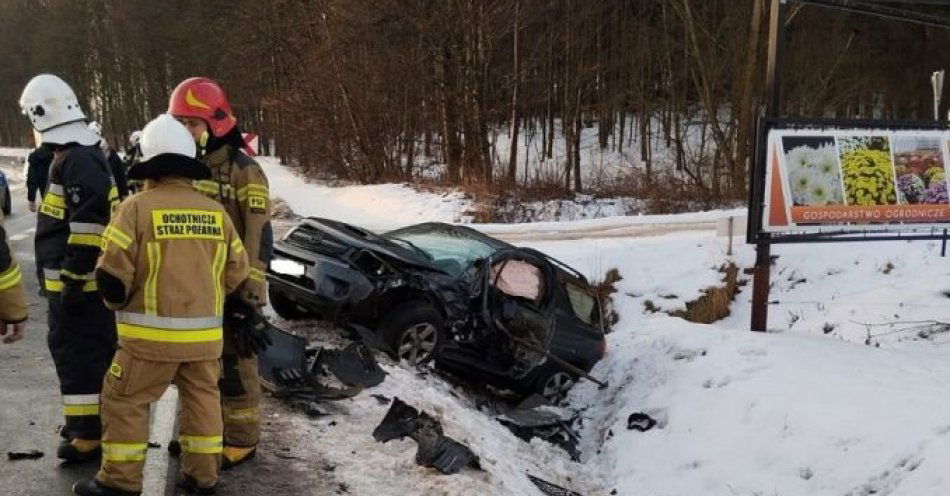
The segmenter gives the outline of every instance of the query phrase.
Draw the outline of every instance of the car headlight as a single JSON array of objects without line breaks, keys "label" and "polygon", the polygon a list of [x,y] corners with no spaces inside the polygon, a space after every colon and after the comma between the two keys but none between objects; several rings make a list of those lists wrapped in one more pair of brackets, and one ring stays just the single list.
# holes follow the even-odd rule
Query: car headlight
[{"label": "car headlight", "polygon": [[293,260],[281,258],[273,258],[270,263],[270,268],[274,273],[296,277],[304,276],[306,273],[306,266],[299,262]]}]

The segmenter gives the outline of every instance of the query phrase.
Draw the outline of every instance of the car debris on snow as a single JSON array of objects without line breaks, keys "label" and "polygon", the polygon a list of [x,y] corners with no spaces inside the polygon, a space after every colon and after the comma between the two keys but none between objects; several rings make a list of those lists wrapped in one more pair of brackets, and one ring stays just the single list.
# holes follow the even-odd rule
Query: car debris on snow
[{"label": "car debris on snow", "polygon": [[529,441],[533,438],[541,439],[563,449],[576,461],[580,459],[580,451],[578,447],[580,438],[571,425],[577,418],[578,414],[571,414],[565,409],[553,405],[540,395],[531,395],[513,408],[505,410],[495,418],[519,438],[525,441]]},{"label": "car debris on snow", "polygon": [[[263,385],[277,397],[288,399],[303,406],[308,415],[315,416],[323,415],[322,409],[311,404],[316,401],[330,401],[352,398],[368,387],[372,387],[383,382],[385,374],[367,347],[360,343],[353,343],[341,351],[319,348],[308,350],[306,340],[271,325],[267,330],[273,344],[259,356],[259,366]],[[329,384],[334,381],[338,382],[340,386]]]},{"label": "car debris on snow", "polygon": [[444,435],[441,424],[424,411],[420,411],[402,401],[397,397],[381,422],[374,430],[373,437],[378,442],[385,443],[392,440],[408,437],[416,441],[418,445],[416,461],[419,465],[434,468],[445,474],[454,474],[466,467],[481,470],[479,459],[468,447]]},{"label": "car debris on snow", "polygon": [[636,430],[641,432],[645,432],[651,429],[657,425],[657,421],[645,413],[635,412],[628,417],[627,426],[627,430]]},{"label": "car debris on snow", "polygon": [[544,480],[530,474],[526,474],[532,483],[546,495],[551,496],[584,496],[581,494]]},{"label": "car debris on snow", "polygon": [[7,452],[7,456],[9,461],[24,460],[35,460],[44,457],[44,452],[37,450],[29,450],[31,451],[19,452]]}]

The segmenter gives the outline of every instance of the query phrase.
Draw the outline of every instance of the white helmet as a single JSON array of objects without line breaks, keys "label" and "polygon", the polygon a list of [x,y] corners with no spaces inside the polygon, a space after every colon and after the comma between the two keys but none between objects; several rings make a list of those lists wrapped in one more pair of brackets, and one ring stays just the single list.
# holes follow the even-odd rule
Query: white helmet
[{"label": "white helmet", "polygon": [[141,130],[137,130],[132,132],[129,138],[129,144],[133,147],[139,145],[142,136],[142,132]]},{"label": "white helmet", "polygon": [[141,160],[145,162],[159,155],[166,154],[182,155],[192,159],[196,158],[197,150],[196,145],[193,137],[184,125],[175,119],[169,114],[162,114],[144,126],[141,133],[140,146],[142,154]]},{"label": "white helmet", "polygon": [[97,121],[92,121],[88,123],[88,128],[98,136],[102,137],[102,125]]},{"label": "white helmet", "polygon": [[193,179],[208,179],[212,176],[210,169],[196,158],[197,148],[194,139],[185,126],[169,114],[162,114],[143,127],[139,144],[142,158],[128,170],[129,179],[156,179],[168,176],[178,176]]},{"label": "white helmet", "polygon": [[85,116],[81,109],[78,99],[70,86],[57,76],[49,74],[40,74],[32,79],[25,87],[19,102],[23,113],[29,117],[34,129],[40,132],[44,143],[63,144],[74,142],[84,145],[93,145],[100,140],[84,123]]}]

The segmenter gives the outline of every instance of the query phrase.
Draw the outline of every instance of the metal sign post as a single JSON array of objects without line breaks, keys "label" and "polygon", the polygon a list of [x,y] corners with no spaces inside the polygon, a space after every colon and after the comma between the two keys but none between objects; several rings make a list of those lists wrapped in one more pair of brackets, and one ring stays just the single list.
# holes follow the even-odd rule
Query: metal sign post
[{"label": "metal sign post", "polygon": [[[766,117],[777,117],[780,112],[780,77],[785,28],[786,0],[771,0],[767,78],[768,99],[765,113]],[[753,287],[751,317],[751,330],[759,332],[767,331],[768,311],[768,299],[770,282],[771,246],[767,235],[760,234],[756,244],[756,261],[753,277]],[[749,206],[759,211],[758,215],[750,216],[749,219],[760,219],[763,214],[764,194],[765,188],[763,184],[753,186],[761,193],[753,195],[755,204]],[[756,160],[758,166],[765,167],[765,163]],[[765,178],[764,172],[759,177]]]}]

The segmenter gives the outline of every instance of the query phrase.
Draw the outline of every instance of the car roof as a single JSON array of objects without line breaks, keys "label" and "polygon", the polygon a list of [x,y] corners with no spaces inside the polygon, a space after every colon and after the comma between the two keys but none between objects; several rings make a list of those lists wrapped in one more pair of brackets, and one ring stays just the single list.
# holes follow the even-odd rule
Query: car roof
[{"label": "car roof", "polygon": [[482,242],[496,250],[515,248],[513,245],[493,237],[487,235],[475,229],[466,226],[437,222],[427,222],[425,223],[415,224],[387,232],[382,235],[386,237],[395,236],[405,233],[417,234],[431,232],[446,232],[460,234],[477,240]]}]

